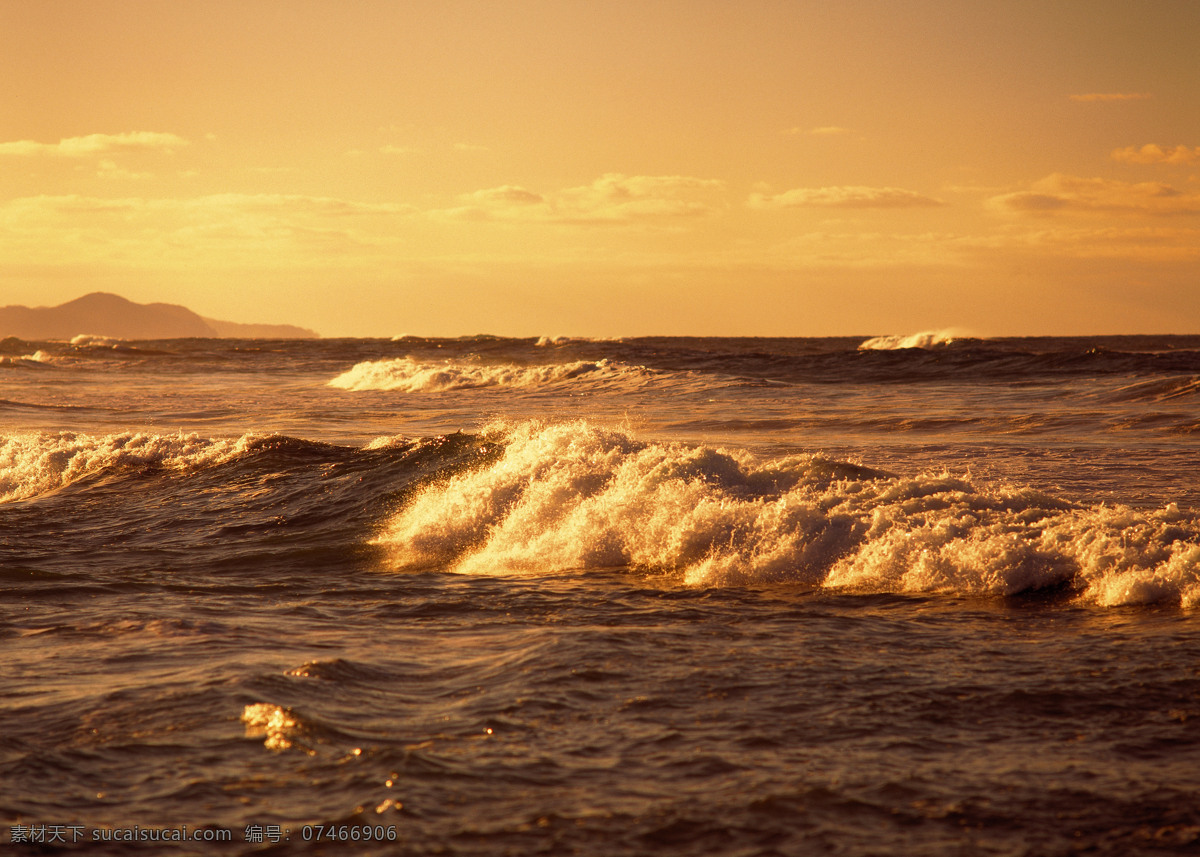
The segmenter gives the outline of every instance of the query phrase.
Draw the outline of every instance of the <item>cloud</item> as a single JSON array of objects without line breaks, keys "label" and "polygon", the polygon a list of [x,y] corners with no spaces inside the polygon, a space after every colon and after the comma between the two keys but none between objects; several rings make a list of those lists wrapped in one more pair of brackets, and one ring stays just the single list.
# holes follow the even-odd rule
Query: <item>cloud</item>
[{"label": "cloud", "polygon": [[1001,195],[991,198],[988,203],[998,210],[1031,214],[1072,213],[1095,213],[1185,215],[1200,213],[1200,196],[1184,192],[1168,184],[1157,182],[1132,183],[1096,178],[1084,178],[1061,174],[1054,174],[1032,184],[1029,190]]},{"label": "cloud", "polygon": [[1153,96],[1149,93],[1090,93],[1086,94],[1073,94],[1069,96],[1071,100],[1079,102],[1115,102],[1135,100],[1146,100]]},{"label": "cloud", "polygon": [[436,218],[447,218],[457,220],[546,220],[550,211],[543,196],[519,186],[505,185],[464,194],[458,198],[465,204],[454,208],[437,210],[430,213]]},{"label": "cloud", "polygon": [[436,216],[475,220],[514,220],[575,225],[609,225],[711,215],[718,210],[706,197],[725,186],[721,181],[681,176],[628,176],[610,172],[588,185],[569,188],[543,195],[519,186],[507,185],[478,191],[459,197],[465,205],[432,213]]},{"label": "cloud", "polygon": [[962,237],[952,233],[901,233],[866,231],[832,231],[822,230],[795,235],[781,243],[755,250],[754,261],[784,267],[893,268],[899,266],[939,267],[960,264],[963,257]]},{"label": "cloud", "polygon": [[486,204],[517,205],[521,206],[546,202],[542,196],[519,186],[506,185],[500,187],[482,190],[469,194],[467,198]]},{"label": "cloud", "polygon": [[134,201],[140,205],[148,205],[168,210],[239,210],[257,212],[301,213],[328,216],[387,215],[412,215],[418,210],[410,205],[394,203],[366,203],[338,198],[289,194],[255,194],[227,193],[210,195],[187,200],[162,200]]},{"label": "cloud", "polygon": [[763,209],[810,207],[858,208],[896,208],[933,207],[945,205],[942,201],[913,191],[892,187],[836,186],[829,187],[793,189],[777,195],[753,194],[748,201],[749,207]]},{"label": "cloud", "polygon": [[1031,253],[1055,257],[1081,259],[1116,259],[1155,263],[1193,262],[1200,259],[1200,229],[1157,226],[1101,225],[1080,226],[1080,221],[1042,221],[1037,228],[1012,227],[987,235],[972,236],[961,243],[964,250],[973,250],[979,254],[1016,254]]},{"label": "cloud", "polygon": [[408,205],[364,203],[328,197],[294,195],[233,193],[174,199],[135,197],[112,198],[71,195],[26,197],[0,203],[0,257],[31,263],[53,263],[67,257],[78,263],[102,261],[148,265],[170,259],[188,264],[235,257],[249,264],[300,264],[353,258],[356,253],[395,241],[398,221],[410,221],[417,210]]},{"label": "cloud", "polygon": [[665,176],[627,176],[616,173],[609,173],[595,180],[591,185],[567,189],[559,195],[559,206],[564,214],[584,219],[621,220],[646,216],[692,216],[713,213],[713,208],[695,199],[696,194],[723,188],[723,182],[677,175]]},{"label": "cloud", "polygon": [[95,134],[79,137],[64,138],[57,143],[44,143],[28,140],[0,143],[0,155],[70,157],[74,158],[112,155],[117,153],[135,151],[170,151],[188,145],[188,141],[174,134],[150,132],[130,132],[113,135],[105,134]]},{"label": "cloud", "polygon": [[1033,212],[1046,212],[1059,210],[1069,207],[1071,203],[1070,199],[1050,194],[1044,194],[1029,192],[1020,192],[994,197],[992,201],[998,206],[1016,211]]},{"label": "cloud", "polygon": [[1132,146],[1112,151],[1112,158],[1118,161],[1137,164],[1153,164],[1157,163],[1178,164],[1185,164],[1200,160],[1200,147],[1191,148],[1183,145],[1178,145],[1173,148],[1165,148],[1155,144],[1147,144],[1139,148]]}]

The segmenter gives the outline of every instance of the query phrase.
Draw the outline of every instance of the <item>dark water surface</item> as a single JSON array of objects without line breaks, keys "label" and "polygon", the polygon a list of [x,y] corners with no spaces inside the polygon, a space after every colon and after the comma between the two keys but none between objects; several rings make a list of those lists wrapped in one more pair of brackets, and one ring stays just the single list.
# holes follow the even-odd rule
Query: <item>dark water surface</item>
[{"label": "dark water surface", "polygon": [[859,350],[862,340],[727,340],[537,341],[494,339],[0,343],[0,677],[0,843],[14,853],[280,854],[927,855],[1186,854],[1200,848],[1200,478],[1200,339],[1183,337],[966,341]]}]

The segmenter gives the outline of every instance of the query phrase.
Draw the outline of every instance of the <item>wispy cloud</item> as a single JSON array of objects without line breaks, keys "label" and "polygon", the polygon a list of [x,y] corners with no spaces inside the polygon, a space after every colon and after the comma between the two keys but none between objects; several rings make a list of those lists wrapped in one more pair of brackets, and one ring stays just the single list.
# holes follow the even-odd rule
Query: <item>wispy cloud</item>
[{"label": "wispy cloud", "polygon": [[518,186],[506,185],[499,187],[477,191],[466,196],[466,198],[483,204],[510,206],[525,206],[546,202],[543,196]]},{"label": "wispy cloud", "polygon": [[434,210],[428,213],[435,219],[468,220],[478,221],[497,220],[549,220],[552,210],[543,196],[520,186],[504,185],[496,187],[484,189],[461,195],[458,200],[463,204],[451,208]]},{"label": "wispy cloud", "polygon": [[1090,259],[1118,259],[1157,263],[1192,262],[1200,259],[1200,229],[1157,226],[1108,226],[1082,225],[1080,220],[1060,221],[1051,227],[1042,221],[1036,229],[1018,228],[996,232],[989,236],[977,236],[964,243],[964,249],[972,249],[977,253],[1031,253],[1063,258]]},{"label": "wispy cloud", "polygon": [[1079,102],[1115,102],[1150,99],[1153,96],[1149,93],[1088,93],[1086,94],[1073,94],[1069,96],[1071,100]]},{"label": "wispy cloud", "polygon": [[962,238],[956,234],[935,232],[908,233],[820,230],[796,235],[783,242],[764,249],[755,249],[755,261],[784,267],[893,268],[899,266],[942,266],[959,264],[963,256]]},{"label": "wispy cloud", "polygon": [[393,241],[397,224],[418,213],[412,206],[386,203],[377,204],[317,196],[233,193],[174,199],[135,197],[112,198],[71,195],[26,197],[0,203],[0,257],[50,263],[66,254],[78,261],[130,258],[131,254],[147,260],[192,260],[209,258],[206,253],[231,253],[253,264],[274,259],[280,264],[335,258],[324,253],[349,253]]},{"label": "wispy cloud", "polygon": [[590,185],[568,189],[562,192],[558,201],[560,210],[565,217],[583,222],[624,221],[648,218],[677,217],[691,217],[715,213],[716,209],[702,198],[709,192],[720,190],[724,185],[722,181],[677,175],[661,176],[628,176],[611,172],[599,178]]},{"label": "wispy cloud", "polygon": [[554,193],[540,194],[520,186],[506,185],[465,194],[461,198],[462,206],[433,212],[434,216],[474,220],[515,220],[577,225],[612,225],[709,215],[719,210],[708,197],[725,186],[720,181],[682,176],[628,176],[612,173],[601,177],[589,185],[562,189]]},{"label": "wispy cloud", "polygon": [[913,191],[894,187],[834,186],[828,187],[792,189],[777,195],[753,194],[748,201],[749,207],[762,209],[812,207],[857,208],[892,208],[933,207],[945,205],[942,201]]},{"label": "wispy cloud", "polygon": [[1113,151],[1112,158],[1121,162],[1140,164],[1154,164],[1158,163],[1175,164],[1187,164],[1200,160],[1200,147],[1188,147],[1180,144],[1174,147],[1163,147],[1156,144],[1147,144],[1140,147],[1131,146]]},{"label": "wispy cloud", "polygon": [[122,152],[137,151],[171,151],[189,145],[187,140],[174,134],[151,132],[128,132],[113,135],[107,134],[95,134],[78,137],[65,138],[56,143],[43,143],[31,140],[24,140],[0,143],[0,155],[22,156],[81,157],[107,156]]},{"label": "wispy cloud", "polygon": [[1174,215],[1187,215],[1200,213],[1200,196],[1182,191],[1168,184],[1157,182],[1132,183],[1096,178],[1084,178],[1061,174],[1053,174],[1031,185],[1028,190],[996,196],[989,200],[992,206],[1001,210],[1029,214],[1080,213],[1100,213]]}]

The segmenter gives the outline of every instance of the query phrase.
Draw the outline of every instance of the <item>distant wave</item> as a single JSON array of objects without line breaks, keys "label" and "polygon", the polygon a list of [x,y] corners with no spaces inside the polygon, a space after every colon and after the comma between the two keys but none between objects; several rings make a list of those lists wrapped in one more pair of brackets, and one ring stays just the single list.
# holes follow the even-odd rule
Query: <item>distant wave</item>
[{"label": "distant wave", "polygon": [[436,392],[489,387],[536,388],[583,380],[593,381],[647,381],[656,375],[650,370],[605,359],[546,365],[486,365],[449,361],[439,363],[419,361],[411,357],[362,362],[328,382],[329,386],[352,391],[378,390],[412,392]]},{"label": "distant wave", "polygon": [[623,341],[619,338],[614,337],[600,338],[561,336],[541,336],[535,343],[535,347],[549,347],[576,344],[585,344],[614,343]]},{"label": "distant wave", "polygon": [[877,336],[866,340],[858,346],[858,350],[893,350],[917,348],[926,349],[950,344],[959,339],[966,338],[962,333],[951,329],[936,331],[926,331],[904,336],[898,335]]},{"label": "distant wave", "polygon": [[78,348],[99,348],[117,350],[134,350],[125,340],[109,337],[85,334],[81,334],[73,337],[70,341],[71,345]]},{"label": "distant wave", "polygon": [[1003,596],[1065,586],[1096,605],[1166,602],[1200,607],[1200,519],[1171,506],[1150,513],[1117,506],[1085,507],[1024,488],[983,488],[945,473],[900,477],[815,455],[762,460],[746,452],[642,442],[625,433],[582,423],[551,425],[531,422],[493,428],[484,439],[504,444],[502,455],[478,469],[430,484],[386,523],[375,542],[387,549],[395,569],[449,568],[460,573],[545,575],[555,570],[636,567],[679,574],[687,584],[707,586],[786,582],[851,591]]},{"label": "distant wave", "polygon": [[49,352],[39,349],[33,353],[19,356],[0,356],[0,366],[26,367],[31,368],[40,367],[59,362],[59,358]]}]

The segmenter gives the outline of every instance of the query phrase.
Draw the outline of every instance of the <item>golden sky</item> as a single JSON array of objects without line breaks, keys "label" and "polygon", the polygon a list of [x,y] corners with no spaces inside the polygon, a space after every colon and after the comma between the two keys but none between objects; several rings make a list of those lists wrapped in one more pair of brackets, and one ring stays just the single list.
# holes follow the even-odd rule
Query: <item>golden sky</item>
[{"label": "golden sky", "polygon": [[865,335],[950,327],[981,335],[1200,332],[1200,4],[1194,0],[497,0],[486,2],[373,0],[0,0],[0,304],[55,305],[92,291],[113,291],[139,302],[179,302],[210,318],[304,325],[325,335]]}]

